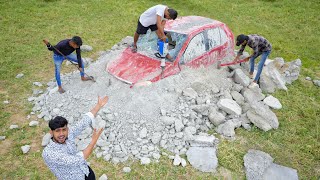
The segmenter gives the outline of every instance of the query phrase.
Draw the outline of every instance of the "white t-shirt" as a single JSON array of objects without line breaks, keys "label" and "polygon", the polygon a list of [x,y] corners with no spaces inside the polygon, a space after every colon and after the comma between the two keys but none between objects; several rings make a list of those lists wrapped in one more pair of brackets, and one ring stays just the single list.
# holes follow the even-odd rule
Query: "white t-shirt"
[{"label": "white t-shirt", "polygon": [[155,25],[157,21],[157,15],[161,16],[163,21],[164,17],[164,12],[167,7],[168,6],[162,5],[157,5],[152,7],[147,10],[141,15],[139,20],[141,24],[145,27],[149,27],[151,25]]}]

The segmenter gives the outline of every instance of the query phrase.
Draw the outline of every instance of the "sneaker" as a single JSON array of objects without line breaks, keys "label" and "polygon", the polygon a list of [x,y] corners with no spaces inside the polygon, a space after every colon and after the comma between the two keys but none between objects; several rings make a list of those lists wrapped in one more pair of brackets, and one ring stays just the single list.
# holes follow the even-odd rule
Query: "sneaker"
[{"label": "sneaker", "polygon": [[253,82],[247,87],[250,89],[252,89],[256,87],[260,87],[259,86],[257,83]]}]

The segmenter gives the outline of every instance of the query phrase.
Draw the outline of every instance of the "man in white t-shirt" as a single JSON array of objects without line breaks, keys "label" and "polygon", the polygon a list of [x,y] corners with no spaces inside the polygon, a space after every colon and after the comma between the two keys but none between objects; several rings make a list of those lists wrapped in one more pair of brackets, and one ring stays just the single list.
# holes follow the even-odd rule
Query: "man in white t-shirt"
[{"label": "man in white t-shirt", "polygon": [[176,10],[168,8],[167,6],[163,5],[157,5],[150,8],[143,13],[140,17],[138,21],[137,29],[134,36],[134,43],[132,48],[132,52],[137,52],[137,43],[139,36],[139,35],[148,33],[147,32],[149,28],[152,31],[156,31],[156,32],[158,36],[161,40],[165,41],[167,37],[164,33],[164,28],[166,20],[172,19],[174,20],[176,19],[178,14]]}]

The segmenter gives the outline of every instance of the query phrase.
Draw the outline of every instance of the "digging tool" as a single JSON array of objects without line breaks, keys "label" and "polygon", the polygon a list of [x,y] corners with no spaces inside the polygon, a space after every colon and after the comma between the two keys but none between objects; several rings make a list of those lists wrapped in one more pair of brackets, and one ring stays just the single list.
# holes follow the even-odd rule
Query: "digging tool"
[{"label": "digging tool", "polygon": [[248,59],[247,58],[237,61],[228,63],[220,64],[222,62],[219,61],[217,65],[218,70],[219,69],[223,66],[228,66],[240,63],[248,61]]},{"label": "digging tool", "polygon": [[[48,41],[48,45],[51,45],[51,48],[52,46],[54,50],[55,50],[66,59],[73,65],[76,66],[79,71],[84,73],[91,81],[96,82],[93,76],[90,76],[84,72],[82,71],[84,70],[81,71],[77,64],[72,61],[69,59],[61,52],[56,48],[49,43]],[[47,45],[45,42],[45,41],[44,39],[44,43]]]}]

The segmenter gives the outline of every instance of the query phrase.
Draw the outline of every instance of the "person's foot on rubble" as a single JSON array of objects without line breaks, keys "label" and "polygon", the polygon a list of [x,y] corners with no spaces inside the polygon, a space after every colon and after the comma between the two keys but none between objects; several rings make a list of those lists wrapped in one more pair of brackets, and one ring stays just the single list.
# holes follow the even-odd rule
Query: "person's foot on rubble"
[{"label": "person's foot on rubble", "polygon": [[248,87],[250,89],[252,89],[256,87],[260,87],[259,86],[254,80]]},{"label": "person's foot on rubble", "polygon": [[61,87],[59,87],[58,90],[59,93],[62,94],[66,91]]},{"label": "person's foot on rubble", "polygon": [[82,81],[86,81],[91,80],[94,78],[92,76],[88,77],[86,77],[82,76],[81,79]]}]

